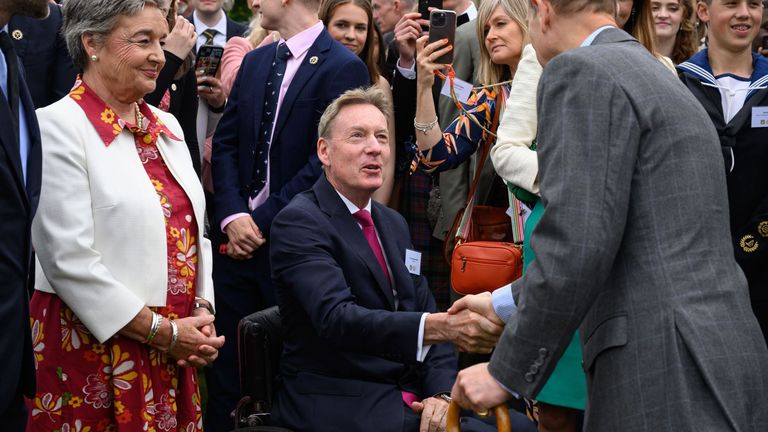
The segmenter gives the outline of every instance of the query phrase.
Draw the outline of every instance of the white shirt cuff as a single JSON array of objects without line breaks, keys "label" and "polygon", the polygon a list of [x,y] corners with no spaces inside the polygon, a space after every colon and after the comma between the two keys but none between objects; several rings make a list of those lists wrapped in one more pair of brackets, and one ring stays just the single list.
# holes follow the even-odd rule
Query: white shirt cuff
[{"label": "white shirt cuff", "polygon": [[428,313],[424,313],[421,318],[420,323],[418,334],[417,345],[417,361],[420,362],[424,361],[432,345],[423,345],[424,332],[426,319],[429,314]]},{"label": "white shirt cuff", "polygon": [[413,65],[409,68],[407,68],[401,67],[400,63],[400,59],[398,57],[398,62],[397,60],[396,66],[398,70],[403,77],[407,79],[412,80],[416,79],[415,60],[415,58]]},{"label": "white shirt cuff", "polygon": [[518,310],[512,294],[511,284],[506,285],[497,289],[492,292],[492,304],[495,312],[502,321],[507,322],[512,315]]}]

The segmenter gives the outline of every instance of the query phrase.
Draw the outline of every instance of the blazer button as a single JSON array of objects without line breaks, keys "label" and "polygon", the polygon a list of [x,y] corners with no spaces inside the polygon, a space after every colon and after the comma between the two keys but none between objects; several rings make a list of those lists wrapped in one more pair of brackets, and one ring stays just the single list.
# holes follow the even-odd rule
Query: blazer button
[{"label": "blazer button", "polygon": [[524,375],[525,382],[532,383],[534,380],[534,374],[530,372],[529,372]]},{"label": "blazer button", "polygon": [[548,354],[548,350],[545,348],[540,348],[539,351],[539,355],[541,358],[545,358]]},{"label": "blazer button", "polygon": [[539,370],[540,365],[534,363],[529,369],[530,373],[535,374],[537,374]]}]

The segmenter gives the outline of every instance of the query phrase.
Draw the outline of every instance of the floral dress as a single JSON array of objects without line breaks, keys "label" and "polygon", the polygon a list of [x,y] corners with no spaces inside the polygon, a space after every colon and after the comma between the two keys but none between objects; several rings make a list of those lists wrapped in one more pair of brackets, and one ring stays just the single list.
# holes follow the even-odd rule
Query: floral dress
[{"label": "floral dress", "polygon": [[498,91],[502,91],[502,101],[506,100],[509,90],[509,85],[504,85],[498,88],[483,89],[470,97],[468,104],[464,105],[466,112],[459,115],[443,132],[443,139],[427,151],[416,150],[416,155],[411,165],[411,172],[415,171],[417,168],[429,173],[435,173],[452,169],[469,159],[477,150],[480,144],[485,142],[487,135],[483,128],[490,130],[492,126],[495,109],[503,109],[503,107],[497,107],[496,99]]},{"label": "floral dress", "polygon": [[[177,367],[174,359],[140,342],[118,335],[113,336],[102,344],[97,340],[72,311],[57,295],[36,291],[31,300],[31,316],[37,384],[37,394],[28,404],[28,431],[94,432],[111,431],[191,432],[202,430],[202,416],[196,369]],[[168,278],[166,307],[151,308],[170,320],[190,316],[195,295],[196,281],[198,231],[191,202],[166,165],[156,145],[160,133],[176,139],[144,102],[140,101],[140,111],[145,118],[140,128],[126,123],[82,82],[78,81],[69,95],[84,111],[107,147],[121,133],[133,133],[138,157],[155,189],[165,217],[167,246]]]}]

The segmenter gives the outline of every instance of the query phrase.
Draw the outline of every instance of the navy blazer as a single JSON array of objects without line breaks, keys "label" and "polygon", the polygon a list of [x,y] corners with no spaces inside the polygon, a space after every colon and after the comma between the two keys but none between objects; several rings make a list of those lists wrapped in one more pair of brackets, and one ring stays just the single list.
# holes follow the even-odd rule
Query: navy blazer
[{"label": "navy blazer", "polygon": [[57,101],[69,93],[74,83],[77,73],[70,56],[60,31],[62,23],[62,13],[59,5],[49,4],[50,15],[45,19],[41,20],[23,16],[15,16],[11,18],[7,29],[12,36],[14,47],[24,66],[26,73],[29,91],[36,108],[40,108]]},{"label": "navy blazer", "polygon": [[418,329],[423,312],[436,312],[436,304],[424,277],[410,274],[404,263],[406,248],[412,248],[407,224],[400,214],[376,202],[372,203],[372,217],[389,264],[392,281],[397,290],[398,306],[396,312],[392,289],[355,219],[325,177],[321,176],[310,190],[299,195],[274,219],[270,252],[275,287],[283,323],[284,345],[280,368],[282,380],[273,412],[276,424],[298,431],[349,431],[364,430],[401,431],[403,422],[403,404],[401,390],[407,390],[424,398],[450,390],[456,375],[457,362],[455,353],[449,344],[433,344],[423,364],[416,361]]},{"label": "navy blazer", "polygon": [[369,76],[364,63],[348,49],[331,38],[325,28],[312,45],[288,88],[278,114],[270,149],[270,195],[266,202],[252,212],[248,209],[248,198],[254,171],[255,153],[259,135],[267,79],[276,50],[276,42],[255,50],[246,55],[233,86],[226,108],[213,138],[212,163],[214,194],[215,221],[217,228],[223,219],[238,213],[250,213],[264,235],[269,236],[272,219],[297,194],[310,188],[322,172],[316,153],[317,127],[320,117],[328,104],[346,90],[369,85]]},{"label": "navy blazer", "polygon": [[20,93],[23,112],[28,128],[30,141],[26,181],[23,176],[17,133],[11,125],[11,114],[6,97],[0,90],[0,169],[0,306],[0,323],[4,324],[0,336],[0,414],[4,413],[19,390],[29,397],[34,397],[35,377],[29,319],[29,290],[31,290],[32,252],[30,229],[40,196],[42,164],[40,134],[33,103],[20,68]]}]

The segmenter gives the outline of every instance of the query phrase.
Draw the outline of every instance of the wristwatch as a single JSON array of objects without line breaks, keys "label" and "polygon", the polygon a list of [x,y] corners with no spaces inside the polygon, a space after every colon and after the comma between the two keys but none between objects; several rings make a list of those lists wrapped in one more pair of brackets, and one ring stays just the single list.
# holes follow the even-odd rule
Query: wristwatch
[{"label": "wristwatch", "polygon": [[452,397],[451,399],[450,393],[439,393],[435,395],[434,396],[434,397],[442,400],[448,403],[449,405],[452,401]]},{"label": "wristwatch", "polygon": [[202,299],[195,299],[193,309],[203,308],[208,310],[211,315],[215,315],[215,312],[212,306],[209,302],[205,301]]}]

